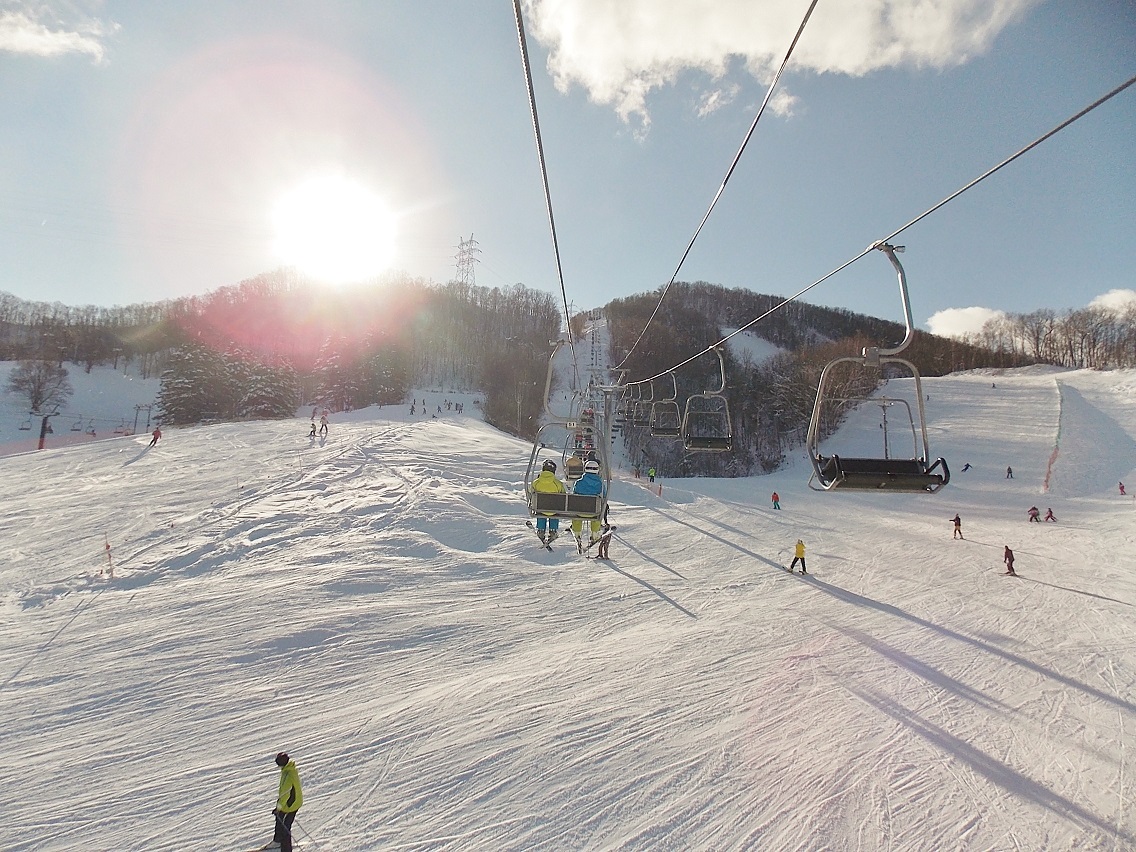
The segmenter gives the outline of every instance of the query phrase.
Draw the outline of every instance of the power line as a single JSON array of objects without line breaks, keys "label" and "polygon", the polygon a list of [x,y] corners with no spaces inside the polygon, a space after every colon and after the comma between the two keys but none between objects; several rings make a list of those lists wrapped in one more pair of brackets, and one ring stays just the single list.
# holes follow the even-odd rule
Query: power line
[{"label": "power line", "polygon": [[723,193],[747,146],[765,109],[814,10],[818,0],[812,1],[771,83],[755,117],[709,207],[690,240],[675,270],[663,291],[655,308],[641,332],[623,360],[614,369],[618,370],[627,362],[649,328],[661,308],[663,301],[677,277],[695,242]]},{"label": "power line", "polygon": [[571,327],[571,316],[569,311],[552,203],[540,129],[528,51],[521,9],[519,0],[513,0],[514,11],[520,49],[541,175],[559,282],[562,295],[568,342],[572,349],[573,371],[576,384],[579,385],[579,373]]}]

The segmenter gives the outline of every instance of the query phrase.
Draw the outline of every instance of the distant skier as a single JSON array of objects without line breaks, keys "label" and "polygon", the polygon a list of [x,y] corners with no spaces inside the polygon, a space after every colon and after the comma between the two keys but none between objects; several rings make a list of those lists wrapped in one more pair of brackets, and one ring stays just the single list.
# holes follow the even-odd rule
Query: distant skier
[{"label": "distant skier", "polygon": [[[584,473],[573,486],[573,493],[577,495],[597,496],[606,494],[606,486],[599,474],[600,468],[598,461],[592,460],[584,463]],[[582,533],[583,519],[576,518],[571,521],[571,526],[579,551],[583,552]],[[599,536],[601,522],[599,518],[589,520],[590,534],[589,544],[594,543]]]},{"label": "distant skier", "polygon": [[656,471],[655,467],[651,467],[648,471],[648,478],[650,483],[653,483],[655,481]]},{"label": "distant skier", "polygon": [[1027,515],[1028,513],[1029,522],[1036,522],[1040,523],[1040,513],[1039,509],[1035,505],[1028,510]]},{"label": "distant skier", "polygon": [[801,574],[807,573],[805,558],[805,545],[802,539],[798,539],[795,546],[795,555],[789,569],[791,573],[799,560],[801,566]]},{"label": "distant skier", "polygon": [[968,461],[962,468],[960,471],[965,472],[971,469],[971,465]]},{"label": "distant skier", "polygon": [[1124,486],[1123,482],[1118,482],[1119,492],[1121,496],[1126,496],[1125,486]]},{"label": "distant skier", "polygon": [[1006,545],[1004,551],[1004,561],[1007,569],[1004,573],[1008,575],[1017,576],[1014,567],[1014,555],[1012,550]]},{"label": "distant skier", "polygon": [[1012,467],[1008,466],[1006,470],[1006,478],[1009,479],[1014,479],[1013,474]]},{"label": "distant skier", "polygon": [[1044,520],[1047,522],[1056,522],[1057,520],[1051,508],[1047,508],[1046,515],[1045,513]]},{"label": "distant skier", "polygon": [[951,519],[954,525],[953,539],[965,539],[961,531],[961,517],[957,512],[956,515]]},{"label": "distant skier", "polygon": [[326,410],[321,414],[320,421],[319,435],[327,435],[329,430],[328,425],[328,413]]},{"label": "distant skier", "polygon": [[311,428],[309,433],[309,437],[313,438],[317,437],[317,427],[314,418],[311,423]]},{"label": "distant skier", "polygon": [[281,770],[276,807],[273,811],[275,821],[273,843],[278,844],[281,852],[292,852],[292,836],[291,827],[303,802],[299,773],[295,763],[284,751],[276,755],[275,761]]},{"label": "distant skier", "polygon": [[[562,494],[566,491],[564,483],[556,476],[556,463],[549,458],[543,464],[541,472],[529,487],[532,492],[539,493],[557,493]],[[551,544],[558,536],[559,518],[539,513],[536,518],[537,534],[543,544]]]},{"label": "distant skier", "polygon": [[148,447],[154,447],[158,442],[162,435],[160,427],[156,426],[152,433],[152,439]]},{"label": "distant skier", "polygon": [[780,510],[779,495],[775,490],[771,495],[772,505],[773,510]]}]

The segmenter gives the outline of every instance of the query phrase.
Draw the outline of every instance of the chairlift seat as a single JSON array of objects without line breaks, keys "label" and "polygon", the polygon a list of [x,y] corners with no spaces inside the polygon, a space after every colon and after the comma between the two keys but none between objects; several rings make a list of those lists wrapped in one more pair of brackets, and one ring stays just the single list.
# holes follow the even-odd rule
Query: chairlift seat
[{"label": "chairlift seat", "polygon": [[[949,472],[945,459],[939,458],[929,467],[920,459],[894,459],[850,458],[835,455],[828,457],[820,457],[817,469],[822,482],[827,489],[840,488],[855,490],[881,490],[934,493],[949,482]],[[941,468],[941,473],[933,472]]]},{"label": "chairlift seat", "polygon": [[686,434],[683,441],[685,449],[689,450],[708,451],[728,451],[732,450],[732,436],[726,436],[696,435]]}]

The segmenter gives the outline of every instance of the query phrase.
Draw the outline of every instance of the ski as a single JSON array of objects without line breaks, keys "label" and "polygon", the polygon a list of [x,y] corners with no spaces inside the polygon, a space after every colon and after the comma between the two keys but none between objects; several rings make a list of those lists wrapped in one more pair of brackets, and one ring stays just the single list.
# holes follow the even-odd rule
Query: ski
[{"label": "ski", "polygon": [[612,533],[618,528],[614,525],[610,525],[603,534],[582,548],[581,553],[586,554],[596,545],[605,539],[610,540]]},{"label": "ski", "polygon": [[554,538],[546,541],[545,539],[540,537],[540,534],[535,525],[531,520],[527,520],[525,525],[529,528],[537,535],[542,545],[547,551],[552,552],[552,541]]}]

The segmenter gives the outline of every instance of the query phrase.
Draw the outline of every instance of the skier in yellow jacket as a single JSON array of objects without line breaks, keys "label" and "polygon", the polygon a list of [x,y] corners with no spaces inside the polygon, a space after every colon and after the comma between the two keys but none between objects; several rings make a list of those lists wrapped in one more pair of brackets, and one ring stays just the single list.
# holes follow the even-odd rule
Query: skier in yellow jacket
[{"label": "skier in yellow jacket", "polygon": [[801,574],[807,573],[805,561],[805,545],[802,539],[798,539],[795,546],[795,555],[790,566],[790,572],[792,572],[798,561],[801,563]]},{"label": "skier in yellow jacket", "polygon": [[[565,493],[566,489],[564,484],[556,475],[556,463],[550,459],[544,462],[540,473],[530,485],[531,491],[545,493]],[[538,536],[543,543],[551,544],[558,536],[559,518],[538,514],[536,518],[536,527]],[[546,526],[548,531],[546,541]]]},{"label": "skier in yellow jacket", "polygon": [[273,843],[279,845],[280,852],[292,852],[292,838],[291,827],[303,802],[303,798],[298,770],[295,763],[284,751],[276,755],[275,761],[281,770],[277,803],[273,812],[275,821]]}]

